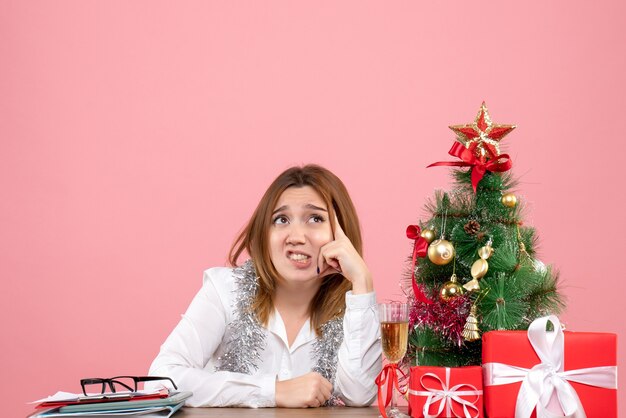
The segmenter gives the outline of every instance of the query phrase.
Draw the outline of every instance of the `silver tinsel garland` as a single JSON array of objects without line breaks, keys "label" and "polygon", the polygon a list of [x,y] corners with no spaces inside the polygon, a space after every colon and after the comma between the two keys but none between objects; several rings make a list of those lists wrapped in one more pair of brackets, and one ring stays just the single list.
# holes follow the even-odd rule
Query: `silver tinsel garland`
[{"label": "silver tinsel garland", "polygon": [[[234,310],[234,320],[228,325],[230,332],[230,338],[226,344],[226,352],[218,358],[218,365],[215,370],[252,374],[258,367],[260,360],[260,352],[266,348],[266,332],[251,309],[258,287],[258,278],[252,261],[248,260],[241,266],[233,269],[236,284]],[[338,351],[344,337],[343,328],[343,317],[336,317],[321,326],[321,335],[315,341],[312,353],[315,363],[313,370],[334,384],[338,359]],[[325,405],[343,405],[342,401],[337,397],[332,395]]]},{"label": "silver tinsel garland", "polygon": [[[339,348],[344,339],[343,326],[343,317],[337,317],[328,321],[321,326],[322,335],[315,340],[313,351],[313,355],[316,360],[316,364],[312,370],[319,373],[334,385],[338,359],[338,354]],[[344,405],[343,401],[335,395],[332,395],[325,404],[327,406],[333,406]]]},{"label": "silver tinsel garland", "polygon": [[251,307],[258,288],[258,280],[254,266],[250,259],[241,266],[234,269],[235,285],[234,319],[228,326],[231,332],[231,336],[226,346],[226,351],[224,355],[218,358],[218,365],[215,370],[252,374],[253,370],[257,370],[260,359],[260,352],[266,347],[266,335]]}]

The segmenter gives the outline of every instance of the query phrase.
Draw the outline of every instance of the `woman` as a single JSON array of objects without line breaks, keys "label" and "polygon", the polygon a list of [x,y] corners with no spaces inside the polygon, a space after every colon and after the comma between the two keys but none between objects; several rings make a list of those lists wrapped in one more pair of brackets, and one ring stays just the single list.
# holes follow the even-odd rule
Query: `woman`
[{"label": "woman", "polygon": [[345,403],[350,406],[370,405],[376,396],[375,377],[381,368],[381,348],[371,273],[363,260],[359,222],[352,202],[343,183],[331,172],[317,165],[289,168],[277,177],[263,196],[251,219],[231,248],[229,261],[234,267],[244,250],[252,259],[235,268],[212,268],[205,272],[203,286],[174,330],[162,346],[150,369],[150,374],[171,377],[181,389],[194,392],[186,404],[190,406],[310,407]]}]

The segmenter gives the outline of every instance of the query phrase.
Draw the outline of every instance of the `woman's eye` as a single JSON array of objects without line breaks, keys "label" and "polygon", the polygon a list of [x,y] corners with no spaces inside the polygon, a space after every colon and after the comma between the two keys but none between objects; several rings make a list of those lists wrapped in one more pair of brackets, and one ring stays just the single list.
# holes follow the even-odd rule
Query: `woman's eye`
[{"label": "woman's eye", "polygon": [[278,225],[287,224],[288,222],[288,220],[286,216],[282,216],[282,215],[274,218],[273,223],[274,224]]},{"label": "woman's eye", "polygon": [[310,219],[312,223],[321,223],[325,221],[325,219],[321,216],[317,215],[313,215]]}]

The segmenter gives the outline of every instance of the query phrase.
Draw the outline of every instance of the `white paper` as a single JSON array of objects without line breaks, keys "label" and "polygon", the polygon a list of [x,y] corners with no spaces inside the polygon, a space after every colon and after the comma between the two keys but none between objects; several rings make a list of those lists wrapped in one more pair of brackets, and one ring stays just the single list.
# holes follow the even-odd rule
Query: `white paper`
[{"label": "white paper", "polygon": [[[81,393],[79,394],[60,391],[55,394],[35,401],[29,402],[29,404],[37,404],[45,402],[56,402],[75,401],[81,398],[85,398],[84,394]],[[136,392],[122,391],[124,392],[108,393],[103,394],[97,393],[88,393],[89,396],[99,397],[103,395],[122,395],[127,394],[134,393],[142,395],[151,395],[158,394],[161,390],[157,389],[155,390],[140,390]]]}]

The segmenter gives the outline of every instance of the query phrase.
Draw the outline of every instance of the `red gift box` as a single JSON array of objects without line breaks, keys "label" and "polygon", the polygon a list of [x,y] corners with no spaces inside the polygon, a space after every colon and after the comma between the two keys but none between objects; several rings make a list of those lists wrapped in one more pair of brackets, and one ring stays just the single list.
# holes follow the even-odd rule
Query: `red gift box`
[{"label": "red gift box", "polygon": [[479,418],[483,416],[482,368],[478,366],[452,368],[424,366],[416,366],[410,368],[409,395],[409,408],[411,417],[420,418],[425,417],[424,410],[426,405],[428,416],[437,417],[466,417]]},{"label": "red gift box", "polygon": [[[484,334],[482,353],[484,373],[485,413],[488,418],[539,417],[550,415],[550,411],[557,416],[569,415],[574,417],[601,418],[617,417],[617,400],[616,335],[607,333],[574,332],[562,331],[557,317],[551,316],[538,319],[532,323],[528,331],[492,331]],[[546,332],[546,324],[548,320],[553,323],[555,331]]]}]

